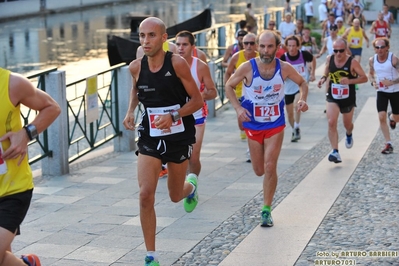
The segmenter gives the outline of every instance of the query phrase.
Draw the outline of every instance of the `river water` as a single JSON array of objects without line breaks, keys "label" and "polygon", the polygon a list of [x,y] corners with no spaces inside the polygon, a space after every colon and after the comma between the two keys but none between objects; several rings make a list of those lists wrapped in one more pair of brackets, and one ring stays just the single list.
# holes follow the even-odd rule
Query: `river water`
[{"label": "river water", "polygon": [[[0,66],[23,74],[56,66],[60,69],[75,69],[78,74],[82,72],[76,69],[83,62],[93,61],[93,70],[98,66],[99,60],[105,61],[107,49],[107,34],[130,28],[128,15],[148,15],[160,17],[168,27],[193,17],[212,3],[216,23],[238,21],[246,9],[246,2],[235,0],[184,0],[140,1],[136,0],[126,4],[108,5],[72,12],[51,14],[44,16],[39,16],[0,23]],[[256,14],[263,14],[265,6],[270,7],[279,7],[284,5],[285,0],[252,0],[252,5]]]}]

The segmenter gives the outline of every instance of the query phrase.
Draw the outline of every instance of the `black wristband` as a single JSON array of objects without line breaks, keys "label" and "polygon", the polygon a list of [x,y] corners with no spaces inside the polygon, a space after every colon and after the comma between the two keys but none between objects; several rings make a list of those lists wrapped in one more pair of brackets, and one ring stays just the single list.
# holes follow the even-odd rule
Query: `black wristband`
[{"label": "black wristband", "polygon": [[27,124],[29,125],[24,126],[24,130],[25,129],[28,136],[29,140],[33,140],[33,139],[37,138],[38,135],[36,127],[32,124]]}]

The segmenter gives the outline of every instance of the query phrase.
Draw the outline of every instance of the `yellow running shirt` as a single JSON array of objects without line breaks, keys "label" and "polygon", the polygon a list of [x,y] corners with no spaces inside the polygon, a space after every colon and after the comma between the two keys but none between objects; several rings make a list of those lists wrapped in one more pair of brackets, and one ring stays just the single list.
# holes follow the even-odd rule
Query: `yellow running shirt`
[{"label": "yellow running shirt", "polygon": [[[12,159],[5,161],[0,158],[0,169],[3,169],[0,173],[0,197],[23,192],[33,188],[33,181],[31,169],[28,163],[27,155],[25,156],[20,165],[17,165],[20,158]],[[1,102],[0,107],[0,136],[2,136],[8,132],[18,132],[22,127],[20,112],[20,105],[15,107],[12,103],[9,96],[9,87],[10,71],[0,68],[0,98]],[[6,140],[0,143],[3,152],[9,148],[10,144],[9,140]]]},{"label": "yellow running shirt", "polygon": [[352,26],[350,30],[347,38],[349,47],[352,48],[362,48],[363,37],[363,33],[361,28],[360,27],[358,31],[355,31],[354,27]]},{"label": "yellow running shirt", "polygon": [[[239,66],[245,62],[248,61],[245,57],[244,52],[244,50],[240,50],[240,51],[236,53],[238,53],[238,59],[235,65],[235,69],[238,69]],[[235,91],[236,97],[239,99],[242,95],[242,82],[241,82],[236,86]],[[256,51],[256,57],[260,56],[259,55],[258,51],[257,53]]]}]

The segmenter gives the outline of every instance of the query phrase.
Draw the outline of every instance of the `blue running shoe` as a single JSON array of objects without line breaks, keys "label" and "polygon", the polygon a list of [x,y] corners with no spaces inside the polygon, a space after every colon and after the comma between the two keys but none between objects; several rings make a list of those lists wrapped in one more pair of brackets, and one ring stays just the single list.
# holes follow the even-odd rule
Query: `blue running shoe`
[{"label": "blue running shoe", "polygon": [[159,262],[154,260],[155,259],[151,256],[146,256],[145,258],[145,262],[144,266],[160,266]]},{"label": "blue running shoe", "polygon": [[267,210],[263,210],[261,213],[261,221],[260,225],[263,227],[272,227],[274,225],[273,220],[271,214],[271,212]]},{"label": "blue running shoe", "polygon": [[328,159],[330,161],[336,163],[341,163],[342,161],[340,156],[338,152],[334,151],[332,151],[329,156]]},{"label": "blue running shoe", "polygon": [[351,136],[346,135],[346,139],[345,144],[346,148],[348,148],[348,149],[352,148],[353,144],[353,138],[351,133]]}]

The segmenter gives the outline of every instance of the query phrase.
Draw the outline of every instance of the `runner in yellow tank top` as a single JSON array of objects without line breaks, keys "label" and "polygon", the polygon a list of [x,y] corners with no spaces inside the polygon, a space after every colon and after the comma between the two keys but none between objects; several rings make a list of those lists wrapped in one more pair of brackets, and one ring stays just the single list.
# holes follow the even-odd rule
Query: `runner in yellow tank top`
[{"label": "runner in yellow tank top", "polygon": [[[227,81],[236,69],[243,63],[251,59],[259,56],[258,52],[256,51],[256,47],[255,42],[256,36],[250,33],[245,36],[244,37],[243,41],[244,49],[234,54],[230,61],[226,70],[224,80],[226,84]],[[236,97],[239,98],[242,96],[242,83],[239,83],[235,89]]]},{"label": "runner in yellow tank top", "polygon": [[349,48],[356,61],[360,62],[361,60],[362,49],[363,43],[363,38],[366,40],[367,44],[367,49],[369,46],[369,40],[367,35],[364,29],[360,27],[360,23],[359,19],[354,19],[353,22],[353,26],[347,29],[343,35],[342,34],[342,38],[347,40]]},{"label": "runner in yellow tank top", "polygon": [[[19,166],[18,163],[21,158],[10,159],[6,161],[0,158],[0,198],[9,195],[26,191],[33,188],[32,173],[27,160],[27,156],[25,156]],[[9,97],[9,83],[10,71],[4,69],[0,69],[0,97],[1,101],[0,110],[0,124],[2,125],[0,128],[0,136],[2,136],[9,132],[15,132],[21,129],[22,127],[20,116],[20,105],[14,106]],[[8,139],[1,142],[1,155],[10,147],[10,142]]]},{"label": "runner in yellow tank top", "polygon": [[[19,258],[14,255],[11,251],[11,244],[16,234],[20,233],[19,228],[27,213],[31,201],[33,189],[33,184],[32,173],[28,161],[26,153],[29,140],[33,140],[53,122],[60,113],[60,109],[57,103],[48,95],[44,92],[36,88],[25,78],[17,74],[4,69],[0,68],[0,146],[1,150],[0,159],[0,237],[1,241],[0,250],[0,257],[5,264],[10,265],[41,265],[38,257],[33,254],[23,255]],[[23,128],[21,123],[20,108],[21,104],[38,112],[38,114],[31,124],[27,125]]]}]

